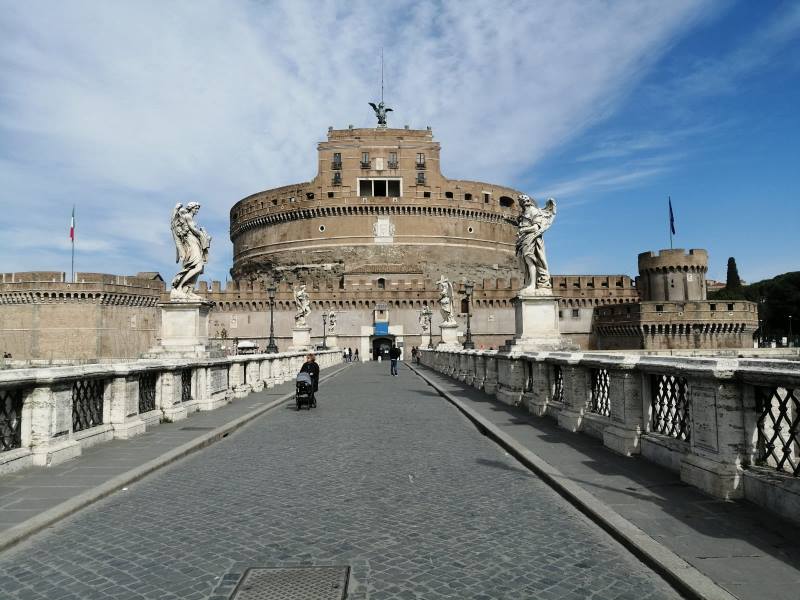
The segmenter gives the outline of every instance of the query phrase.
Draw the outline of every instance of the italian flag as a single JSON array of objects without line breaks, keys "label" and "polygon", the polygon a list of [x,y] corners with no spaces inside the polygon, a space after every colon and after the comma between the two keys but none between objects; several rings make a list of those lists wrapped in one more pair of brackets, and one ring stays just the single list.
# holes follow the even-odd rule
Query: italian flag
[{"label": "italian flag", "polygon": [[71,218],[70,230],[69,234],[71,241],[75,242],[74,241],[75,237],[75,208],[73,205],[73,208]]}]

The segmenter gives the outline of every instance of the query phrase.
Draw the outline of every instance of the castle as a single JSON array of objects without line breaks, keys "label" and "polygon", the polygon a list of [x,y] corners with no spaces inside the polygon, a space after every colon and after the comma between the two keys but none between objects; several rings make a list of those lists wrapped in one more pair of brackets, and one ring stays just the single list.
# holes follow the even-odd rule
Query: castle
[{"label": "castle", "polygon": [[[335,311],[338,347],[358,349],[362,357],[375,357],[393,343],[406,348],[422,343],[419,313],[426,305],[433,310],[432,332],[435,340],[441,318],[437,307],[438,289],[434,282],[443,274],[452,280],[461,299],[458,319],[462,336],[467,306],[461,291],[466,280],[476,282],[470,308],[471,330],[476,347],[496,348],[514,335],[513,299],[520,287],[520,273],[515,254],[517,190],[492,183],[447,179],[440,171],[440,148],[430,129],[328,129],[327,141],[318,144],[318,173],[313,180],[256,193],[237,202],[230,211],[230,235],[234,248],[231,283],[201,282],[197,292],[213,303],[209,334],[219,339],[252,341],[263,348],[269,335],[270,303],[266,289],[274,281],[277,285],[273,306],[275,334],[280,350],[289,346],[294,313],[293,286],[305,282],[311,299],[310,323],[315,344],[323,343],[323,316]],[[640,255],[637,283],[625,275],[553,275],[553,292],[559,299],[560,330],[571,342],[585,349],[669,349],[750,347],[758,318],[753,302],[713,302],[706,301],[707,254],[702,250],[671,250]],[[0,351],[10,351],[15,358],[82,359],[136,357],[153,345],[159,334],[158,302],[167,299],[163,280],[155,273],[121,276],[77,273],[75,283],[66,282],[63,273],[11,273],[0,275]]]}]

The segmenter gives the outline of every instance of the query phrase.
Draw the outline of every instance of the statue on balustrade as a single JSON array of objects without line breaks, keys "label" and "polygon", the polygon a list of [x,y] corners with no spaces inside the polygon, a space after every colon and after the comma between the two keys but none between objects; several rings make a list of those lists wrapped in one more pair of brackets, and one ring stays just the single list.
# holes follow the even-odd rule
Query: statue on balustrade
[{"label": "statue on balustrade", "polygon": [[306,317],[311,313],[309,296],[306,291],[306,287],[303,283],[299,288],[294,290],[294,298],[296,303],[297,311],[294,318],[295,320],[295,327],[306,327]]},{"label": "statue on balustrade", "polygon": [[520,208],[520,213],[515,221],[509,220],[518,227],[516,246],[516,251],[524,271],[524,284],[519,294],[532,293],[536,290],[550,290],[552,286],[544,246],[543,234],[553,223],[556,213],[556,204],[554,198],[549,198],[544,208],[539,208],[536,202],[533,198],[523,194],[519,196],[518,201]]},{"label": "statue on balustrade", "polygon": [[335,311],[331,310],[328,315],[328,329],[327,333],[331,335],[336,335],[336,318],[337,316]]},{"label": "statue on balustrade", "polygon": [[429,306],[425,305],[420,312],[419,317],[419,322],[423,333],[427,333],[430,329],[431,324],[432,312]]},{"label": "statue on balustrade", "polygon": [[171,229],[176,248],[176,262],[180,262],[182,267],[172,280],[170,295],[170,301],[202,301],[205,299],[193,292],[198,278],[203,272],[205,264],[207,264],[211,238],[203,228],[196,225],[194,219],[200,208],[200,203],[190,202],[184,207],[181,203],[177,203],[172,213],[171,222]]},{"label": "statue on balustrade", "polygon": [[441,275],[437,284],[439,288],[439,306],[443,321],[442,325],[455,325],[456,323],[453,315],[454,307],[454,292],[452,284],[448,279]]}]

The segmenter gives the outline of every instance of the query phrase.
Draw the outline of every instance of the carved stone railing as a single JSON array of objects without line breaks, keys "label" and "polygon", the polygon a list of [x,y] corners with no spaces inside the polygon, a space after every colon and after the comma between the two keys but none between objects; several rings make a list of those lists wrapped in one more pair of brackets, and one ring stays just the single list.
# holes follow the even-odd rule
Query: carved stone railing
[{"label": "carved stone railing", "polygon": [[782,360],[645,356],[629,354],[542,352],[508,354],[495,351],[462,350],[446,351],[420,349],[420,363],[439,372],[468,383],[505,403],[522,407],[534,415],[551,417],[564,429],[597,437],[610,449],[625,456],[637,455],[679,473],[682,480],[713,496],[726,499],[745,498],[800,523],[800,362]]},{"label": "carved stone railing", "polygon": [[[139,435],[149,427],[165,421],[185,419],[191,412],[216,409],[253,391],[257,392],[294,378],[306,358],[304,352],[261,354],[209,359],[142,360],[127,362],[46,368],[11,369],[0,372],[0,474],[34,465],[48,466],[79,455],[83,449],[100,442]],[[321,370],[341,362],[341,351],[332,350],[315,353]]]}]

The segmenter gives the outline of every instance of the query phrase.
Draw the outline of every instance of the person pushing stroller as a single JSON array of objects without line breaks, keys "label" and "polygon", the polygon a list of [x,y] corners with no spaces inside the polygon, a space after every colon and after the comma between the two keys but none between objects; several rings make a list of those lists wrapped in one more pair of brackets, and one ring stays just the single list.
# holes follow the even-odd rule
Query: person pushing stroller
[{"label": "person pushing stroller", "polygon": [[316,399],[315,394],[318,390],[319,382],[319,366],[315,360],[315,354],[309,353],[306,357],[306,361],[302,366],[296,380],[296,403],[298,411],[303,404],[308,404],[309,408],[316,407]]}]

